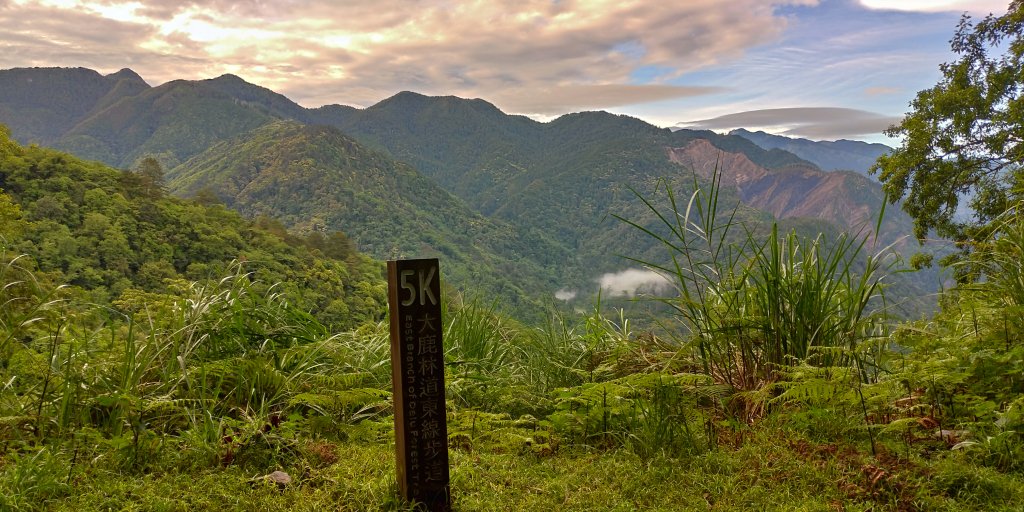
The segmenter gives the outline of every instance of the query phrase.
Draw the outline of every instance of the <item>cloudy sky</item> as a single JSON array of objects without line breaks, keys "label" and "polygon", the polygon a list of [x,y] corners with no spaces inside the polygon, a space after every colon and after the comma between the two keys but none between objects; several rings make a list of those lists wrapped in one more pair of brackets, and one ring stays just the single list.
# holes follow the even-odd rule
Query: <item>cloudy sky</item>
[{"label": "cloudy sky", "polygon": [[947,45],[961,14],[1005,13],[1008,0],[509,0],[129,0],[0,0],[0,67],[83,66],[107,73],[129,66],[154,86],[173,79],[203,79],[231,73],[279,92],[308,107],[332,103],[367,106],[403,90],[486,99],[508,112],[526,114],[542,120],[572,111],[601,109],[633,115],[661,126],[684,125],[724,130],[739,126],[816,139],[853,138],[881,141],[880,131],[904,113],[915,93],[936,83],[939,63],[952,59]]}]

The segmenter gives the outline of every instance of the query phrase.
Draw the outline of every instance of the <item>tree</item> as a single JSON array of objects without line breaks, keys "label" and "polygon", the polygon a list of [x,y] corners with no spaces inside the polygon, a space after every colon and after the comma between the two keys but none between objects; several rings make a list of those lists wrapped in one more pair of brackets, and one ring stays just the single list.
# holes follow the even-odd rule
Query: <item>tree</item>
[{"label": "tree", "polygon": [[21,235],[24,228],[24,222],[22,219],[20,207],[17,203],[13,202],[11,198],[0,189],[0,247],[10,242]]},{"label": "tree", "polygon": [[[1024,153],[1024,0],[1014,0],[1005,15],[997,17],[990,14],[975,25],[969,16],[964,15],[950,44],[958,59],[941,65],[942,79],[932,88],[919,92],[911,104],[912,110],[902,121],[885,132],[888,136],[904,139],[900,147],[877,161],[872,171],[878,173],[891,202],[902,201],[903,207],[915,220],[915,234],[922,240],[931,232],[953,239],[964,252],[969,252],[973,243],[988,237],[994,219],[1024,197],[1024,173],[1021,169]],[[960,202],[967,199],[974,218],[956,216]]]},{"label": "tree", "polygon": [[152,157],[145,157],[139,162],[136,172],[140,178],[141,189],[144,195],[150,198],[157,199],[163,197],[165,190],[165,182],[163,169],[159,161]]},{"label": "tree", "polygon": [[12,140],[10,130],[6,125],[0,124],[0,159],[3,159],[9,156],[20,153],[20,149],[15,141]]},{"label": "tree", "polygon": [[336,231],[329,234],[324,240],[323,252],[328,257],[340,260],[347,260],[353,257],[357,254],[357,249],[355,243],[346,235],[340,231]]},{"label": "tree", "polygon": [[224,203],[212,188],[208,186],[204,186],[196,192],[193,198],[194,201],[199,204],[205,206],[223,205]]}]

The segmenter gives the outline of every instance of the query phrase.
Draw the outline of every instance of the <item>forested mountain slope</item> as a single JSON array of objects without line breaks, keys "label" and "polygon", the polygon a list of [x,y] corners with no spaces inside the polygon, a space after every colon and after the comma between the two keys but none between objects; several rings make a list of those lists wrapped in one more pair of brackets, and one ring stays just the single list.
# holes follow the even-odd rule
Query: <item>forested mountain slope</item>
[{"label": "forested mountain slope", "polygon": [[335,327],[346,328],[381,319],[386,308],[382,266],[356,251],[343,233],[315,233],[303,238],[287,234],[278,222],[263,218],[255,223],[220,205],[206,205],[167,196],[155,176],[117,170],[49,149],[21,146],[9,138],[6,128],[0,125],[0,235],[7,254],[25,254],[31,266],[53,286],[70,284],[82,300],[98,304],[129,303],[141,294],[167,292],[190,281],[222,278],[229,273],[232,262],[245,261],[242,268],[265,287],[275,284],[297,305]]},{"label": "forested mountain slope", "polygon": [[343,229],[363,250],[379,258],[438,257],[445,261],[444,269],[452,284],[502,299],[503,303],[519,308],[541,296],[550,296],[557,284],[555,277],[574,264],[572,253],[523,223],[523,227],[484,217],[410,167],[377,151],[369,150],[334,128],[281,120],[217,145],[169,172],[171,191],[187,197],[202,192],[215,194],[229,206],[248,216],[270,215],[301,232]]},{"label": "forested mountain slope", "polygon": [[218,142],[256,128],[284,116],[290,109],[276,110],[276,102],[268,105],[234,96],[224,91],[239,92],[231,87],[237,78],[227,75],[216,79],[199,81],[173,81],[130,97],[122,98],[112,105],[82,121],[60,137],[55,146],[85,157],[102,161],[121,167],[130,167],[143,156],[155,156],[167,167],[173,166]]},{"label": "forested mountain slope", "polygon": [[[507,116],[488,102],[450,97],[432,98],[412,93],[402,93],[364,110],[345,110],[332,121],[344,131],[376,145],[409,162],[486,215],[536,226],[575,251],[588,269],[605,273],[620,269],[624,263],[618,254],[653,255],[654,243],[644,235],[614,219],[613,215],[649,222],[652,218],[636,195],[653,196],[665,180],[684,198],[693,185],[692,169],[704,180],[717,168],[727,176],[736,173],[734,166],[752,166],[759,174],[756,191],[748,187],[726,192],[723,204],[741,200],[749,206],[742,217],[753,222],[753,229],[775,217],[804,233],[873,230],[874,219],[884,199],[878,184],[851,174],[823,172],[809,162],[779,149],[765,149],[744,138],[700,131],[660,129],[635,118],[599,112],[569,114],[544,124],[519,116]],[[910,221],[902,211],[891,208],[880,240],[889,243],[909,234]],[[901,246],[908,251],[918,250],[909,238]]]}]

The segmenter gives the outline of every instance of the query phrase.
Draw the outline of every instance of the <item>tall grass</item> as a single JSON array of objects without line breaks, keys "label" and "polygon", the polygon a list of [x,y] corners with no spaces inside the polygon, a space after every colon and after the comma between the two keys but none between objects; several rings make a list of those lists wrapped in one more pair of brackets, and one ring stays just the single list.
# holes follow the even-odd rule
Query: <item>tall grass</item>
[{"label": "tall grass", "polygon": [[39,281],[27,256],[11,254],[2,238],[0,238],[0,358],[5,362],[10,355],[11,344],[16,341],[23,341],[32,336],[32,329],[36,324],[43,323],[52,318],[55,310],[67,300],[62,294],[63,286],[48,288]]},{"label": "tall grass", "polygon": [[26,258],[10,259],[0,271],[5,280],[0,337],[4,342],[0,372],[0,440],[29,449],[37,443],[78,451],[84,443],[101,457],[106,449],[127,468],[141,468],[156,461],[167,436],[187,441],[188,451],[203,453],[202,464],[231,463],[253,446],[271,447],[258,452],[271,456],[295,443],[277,432],[288,418],[302,424],[310,416],[327,416],[342,423],[387,413],[387,394],[372,387],[367,391],[359,386],[381,386],[389,375],[386,336],[372,329],[332,336],[319,322],[294,306],[272,286],[259,285],[240,263],[222,280],[205,283],[172,283],[178,295],[153,294],[130,289],[117,303],[117,309],[104,308],[108,323],[97,328],[89,328],[98,306],[55,299],[57,293],[36,281]]},{"label": "tall grass", "polygon": [[551,314],[544,325],[523,333],[526,355],[525,363],[530,373],[529,380],[538,391],[549,392],[559,388],[575,386],[586,383],[604,380],[614,376],[617,352],[627,346],[633,338],[628,319],[622,316],[614,320],[602,314],[600,298],[590,314],[575,318],[568,318],[555,312]]},{"label": "tall grass", "polygon": [[869,233],[843,234],[834,240],[801,238],[794,232],[781,234],[774,223],[766,240],[759,241],[751,228],[737,221],[740,205],[720,205],[721,173],[716,170],[707,186],[702,186],[694,175],[694,191],[684,205],[669,186],[665,185],[667,204],[661,206],[637,193],[657,221],[652,227],[627,219],[619,218],[650,236],[664,247],[667,253],[663,261],[634,260],[666,276],[674,285],[676,296],[660,299],[673,310],[686,335],[681,344],[692,349],[705,373],[739,391],[759,389],[777,380],[783,368],[802,362],[823,366],[861,364],[856,355],[860,342],[876,337],[884,314],[883,281],[895,262],[888,247],[868,252]]}]

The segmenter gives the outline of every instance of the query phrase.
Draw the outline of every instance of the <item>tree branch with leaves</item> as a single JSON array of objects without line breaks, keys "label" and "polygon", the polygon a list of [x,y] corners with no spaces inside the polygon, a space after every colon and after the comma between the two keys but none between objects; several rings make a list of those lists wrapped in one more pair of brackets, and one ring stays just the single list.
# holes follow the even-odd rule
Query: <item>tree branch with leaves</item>
[{"label": "tree branch with leaves", "polygon": [[[941,66],[942,78],[934,87],[921,91],[911,103],[912,110],[902,121],[885,132],[888,136],[904,140],[900,147],[877,161],[872,171],[878,174],[891,201],[902,201],[903,207],[915,220],[915,234],[920,240],[932,233],[953,239],[965,254],[975,242],[989,237],[993,220],[1024,198],[1024,172],[1020,169],[1024,155],[1024,0],[1014,0],[1003,16],[990,15],[976,23],[967,15],[963,16],[951,41],[951,49],[959,58]],[[956,215],[961,202],[967,200],[973,216]]]}]

